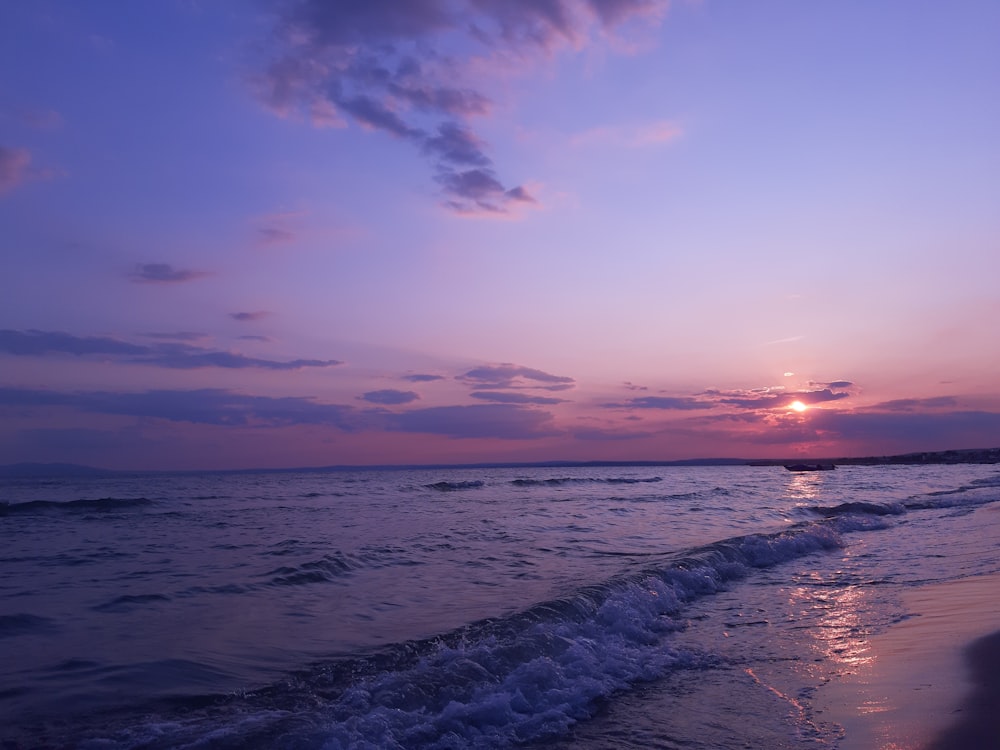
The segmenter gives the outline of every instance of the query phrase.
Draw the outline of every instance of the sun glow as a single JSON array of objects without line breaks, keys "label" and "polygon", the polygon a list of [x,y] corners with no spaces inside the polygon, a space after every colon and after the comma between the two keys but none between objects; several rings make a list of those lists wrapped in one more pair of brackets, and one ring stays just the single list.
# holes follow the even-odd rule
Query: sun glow
[{"label": "sun glow", "polygon": [[796,412],[801,413],[807,410],[808,406],[801,401],[797,400],[788,405],[790,409]]}]

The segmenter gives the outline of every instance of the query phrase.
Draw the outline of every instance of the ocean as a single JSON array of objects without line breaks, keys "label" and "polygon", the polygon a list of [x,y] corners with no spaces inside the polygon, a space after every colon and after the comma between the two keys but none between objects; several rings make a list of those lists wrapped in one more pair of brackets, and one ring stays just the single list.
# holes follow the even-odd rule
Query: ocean
[{"label": "ocean", "polygon": [[824,717],[815,700],[825,683],[865,662],[869,637],[910,616],[901,596],[913,587],[1000,572],[1000,469],[992,464],[848,467],[826,472],[790,473],[779,467],[603,467],[133,474],[70,478],[0,480],[0,738],[3,748],[532,748],[837,748],[844,730]]}]

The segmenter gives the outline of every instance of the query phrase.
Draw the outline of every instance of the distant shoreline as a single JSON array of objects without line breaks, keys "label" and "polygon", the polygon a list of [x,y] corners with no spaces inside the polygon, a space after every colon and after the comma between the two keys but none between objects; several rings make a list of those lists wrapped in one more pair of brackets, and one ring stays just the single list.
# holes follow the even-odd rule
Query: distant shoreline
[{"label": "distant shoreline", "polygon": [[506,469],[636,467],[736,466],[766,467],[800,463],[869,466],[894,465],[969,464],[1000,464],[1000,448],[918,452],[886,456],[805,458],[801,457],[773,459],[712,458],[654,461],[600,461],[487,462],[452,464],[334,465],[318,467],[231,469],[159,470],[113,470],[67,463],[24,463],[0,465],[0,478],[25,478],[103,476],[134,474],[197,473],[270,473],[417,470]]}]

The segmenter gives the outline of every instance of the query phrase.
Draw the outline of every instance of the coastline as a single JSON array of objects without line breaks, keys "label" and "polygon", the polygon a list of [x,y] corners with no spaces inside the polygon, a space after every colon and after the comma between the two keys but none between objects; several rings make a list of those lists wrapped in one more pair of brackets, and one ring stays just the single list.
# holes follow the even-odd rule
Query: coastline
[{"label": "coastline", "polygon": [[[1000,572],[921,586],[902,596],[907,617],[869,640],[872,659],[857,669],[825,684],[816,695],[816,707],[825,720],[842,726],[844,733],[838,750],[973,750],[993,748],[1000,733],[1000,717],[995,710],[1000,703],[1000,586]],[[990,527],[1000,529],[1000,508],[987,513]]]}]

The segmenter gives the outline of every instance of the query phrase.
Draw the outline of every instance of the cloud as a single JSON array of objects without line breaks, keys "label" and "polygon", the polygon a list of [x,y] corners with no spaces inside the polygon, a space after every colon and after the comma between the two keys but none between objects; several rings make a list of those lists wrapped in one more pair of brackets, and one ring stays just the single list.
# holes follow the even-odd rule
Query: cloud
[{"label": "cloud", "polygon": [[150,353],[145,356],[130,361],[172,369],[197,369],[211,367],[230,369],[262,369],[276,371],[289,371],[307,368],[322,368],[343,364],[337,360],[299,359],[288,361],[279,361],[255,358],[232,352],[203,350],[185,346],[163,347],[157,353]]},{"label": "cloud", "polygon": [[199,332],[183,331],[178,332],[148,332],[141,335],[149,338],[170,340],[183,341],[187,342],[204,340],[209,338],[208,334]]},{"label": "cloud", "polygon": [[943,396],[920,399],[915,398],[907,399],[898,399],[880,403],[873,406],[871,410],[888,411],[913,411],[923,409],[931,409],[953,407],[957,405],[957,399],[951,396]]},{"label": "cloud", "polygon": [[172,390],[152,390],[141,392],[117,392],[101,391],[65,392],[18,388],[0,388],[0,406],[33,407],[66,407],[85,412],[211,425],[267,428],[295,425],[326,425],[350,432],[372,429],[383,429],[396,432],[436,434],[457,438],[495,438],[517,440],[559,435],[552,425],[552,416],[545,411],[513,405],[444,406],[393,413],[382,411],[360,411],[349,406],[321,403],[312,398],[251,396],[224,389]]},{"label": "cloud", "polygon": [[382,405],[399,405],[409,403],[420,398],[418,393],[411,391],[404,391],[392,389],[386,389],[374,391],[366,392],[359,398],[369,402]]},{"label": "cloud", "polygon": [[567,402],[568,400],[554,397],[534,396],[518,393],[487,391],[475,391],[469,394],[474,398],[499,403],[549,405]]},{"label": "cloud", "polygon": [[570,145],[577,146],[602,145],[615,147],[636,148],[665,144],[674,141],[683,135],[682,129],[675,123],[668,121],[662,121],[638,127],[598,127],[576,134],[569,139]]},{"label": "cloud", "polygon": [[247,322],[259,320],[271,314],[269,311],[245,311],[243,312],[234,312],[229,314],[230,317],[238,321]]},{"label": "cloud", "polygon": [[265,245],[271,245],[287,243],[293,241],[296,235],[293,231],[280,227],[269,226],[267,227],[262,227],[257,230],[261,243]]},{"label": "cloud", "polygon": [[251,221],[255,226],[254,231],[256,235],[257,245],[266,247],[294,242],[299,237],[299,232],[296,226],[309,214],[305,211],[279,211],[252,217]]},{"label": "cloud", "polygon": [[271,340],[269,337],[261,335],[248,334],[239,336],[238,339],[243,340],[257,341],[264,342],[270,342]]},{"label": "cloud", "polygon": [[37,130],[54,130],[60,128],[63,124],[63,119],[59,112],[49,109],[37,109],[25,108],[17,111],[16,116],[19,121],[28,127]]},{"label": "cloud", "polygon": [[579,428],[571,432],[574,439],[586,441],[623,441],[641,439],[652,437],[655,433],[651,432],[635,431],[634,432],[610,430],[598,428]]},{"label": "cloud", "polygon": [[716,404],[711,402],[689,397],[663,397],[649,396],[631,399],[622,403],[613,403],[601,404],[605,408],[640,409],[679,410],[702,410],[715,408]]},{"label": "cloud", "polygon": [[187,269],[176,269],[169,264],[163,263],[149,263],[147,264],[138,264],[135,270],[130,274],[130,278],[136,283],[159,283],[163,284],[188,282],[211,275],[207,272]]},{"label": "cloud", "polygon": [[810,421],[816,429],[841,439],[872,445],[881,444],[883,451],[935,450],[959,447],[991,447],[996,444],[996,437],[1000,432],[1000,413],[979,411],[959,411],[924,413],[910,412],[841,412],[829,410],[816,413]]},{"label": "cloud", "polygon": [[552,424],[552,415],[544,411],[516,405],[494,404],[464,406],[446,406],[412,410],[389,416],[386,426],[390,430],[403,432],[436,434],[456,438],[494,438],[518,440],[551,436],[559,434]]},{"label": "cloud", "polygon": [[12,388],[0,388],[0,405],[26,407],[60,406],[73,408],[85,412],[142,418],[154,418],[187,423],[228,426],[280,427],[294,425],[330,425],[349,432],[370,426],[364,416],[348,406],[320,403],[311,398],[297,397],[271,397],[246,395],[223,389],[175,390],[153,390],[142,392],[117,392],[101,391],[67,392]]},{"label": "cloud", "polygon": [[130,343],[108,337],[78,337],[67,333],[32,330],[18,330],[2,329],[0,333],[0,352],[20,356],[42,356],[53,353],[61,353],[79,356],[94,355],[118,355],[123,356],[134,355],[141,356],[151,351],[150,347]]},{"label": "cloud", "polygon": [[11,191],[28,179],[31,173],[29,167],[31,160],[31,154],[27,149],[19,148],[11,148],[0,146],[0,196]]},{"label": "cloud", "polygon": [[411,382],[431,382],[445,379],[445,377],[440,375],[430,374],[415,373],[413,374],[402,375],[402,379]]},{"label": "cloud", "polygon": [[848,388],[854,386],[853,382],[844,380],[837,380],[839,381],[825,382],[809,381],[809,387],[836,388]]},{"label": "cloud", "polygon": [[808,405],[838,400],[851,396],[846,392],[835,392],[827,388],[819,390],[809,391],[781,392],[775,393],[768,389],[760,391],[751,391],[723,393],[717,395],[717,403],[747,409],[774,409],[786,407],[796,400]]},{"label": "cloud", "polygon": [[316,367],[328,367],[342,364],[337,360],[299,359],[288,361],[279,361],[247,357],[238,353],[211,350],[182,343],[167,343],[152,345],[136,344],[109,337],[80,337],[65,333],[34,330],[6,330],[0,330],[0,352],[17,356],[45,356],[51,354],[67,354],[77,356],[95,356],[113,359],[121,363],[151,365],[172,369],[196,369],[210,367],[230,369],[260,369],[282,371]]},{"label": "cloud", "polygon": [[446,207],[461,214],[500,215],[536,201],[523,186],[506,186],[497,175],[485,143],[468,128],[469,119],[488,115],[494,104],[482,90],[482,77],[502,75],[538,65],[562,49],[577,50],[608,36],[631,21],[657,22],[666,10],[667,0],[546,0],[532,3],[503,0],[371,0],[364,2],[329,2],[325,0],[295,0],[281,4],[273,37],[274,57],[251,81],[263,105],[283,117],[302,115],[318,125],[341,124],[345,119],[409,142],[433,164]]},{"label": "cloud", "polygon": [[484,366],[472,369],[456,378],[478,389],[484,388],[493,389],[540,388],[546,390],[565,390],[574,387],[576,381],[570,377],[553,375],[536,369],[505,363],[506,364]]}]

